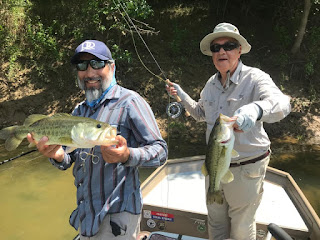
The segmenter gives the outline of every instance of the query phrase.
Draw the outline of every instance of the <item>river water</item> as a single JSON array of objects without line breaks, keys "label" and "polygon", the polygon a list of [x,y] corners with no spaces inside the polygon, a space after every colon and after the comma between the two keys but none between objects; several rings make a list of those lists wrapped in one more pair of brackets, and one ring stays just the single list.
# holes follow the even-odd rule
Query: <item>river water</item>
[{"label": "river water", "polygon": [[[68,223],[69,216],[75,207],[76,201],[75,195],[76,191],[73,182],[72,170],[61,171],[53,167],[46,158],[40,156],[38,152],[34,152],[0,165],[0,239],[13,240],[25,240],[44,239],[48,240],[63,239],[73,239],[77,233]],[[320,214],[320,183],[319,178],[320,162],[320,151],[314,151],[310,152],[301,152],[281,154],[273,154],[270,165],[291,174],[308,199],[319,216]],[[3,148],[3,144],[0,145],[0,162],[11,158],[29,150],[24,143],[19,149],[13,152],[8,152]],[[146,177],[152,173],[153,169],[140,169],[140,180],[143,181]],[[181,152],[176,157],[190,156],[189,151],[180,151],[177,147],[174,152]],[[201,147],[195,147],[194,152],[202,152]]]}]

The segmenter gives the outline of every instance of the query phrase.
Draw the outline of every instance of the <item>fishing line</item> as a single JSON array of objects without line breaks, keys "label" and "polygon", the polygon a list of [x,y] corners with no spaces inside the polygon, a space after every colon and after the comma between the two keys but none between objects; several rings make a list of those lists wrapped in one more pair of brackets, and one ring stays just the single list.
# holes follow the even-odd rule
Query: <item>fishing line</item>
[{"label": "fishing line", "polygon": [[[161,80],[167,83],[166,80],[164,80],[167,79],[165,74],[152,53],[148,46],[139,32],[136,26],[133,22],[131,18],[128,13],[127,13],[125,4],[121,3],[121,1],[117,0],[118,4],[113,0],[114,3],[117,8],[117,9],[129,28],[130,33],[133,41],[134,48],[139,60],[145,69],[150,73]],[[144,63],[138,51],[134,37],[132,29],[132,27],[133,27],[139,36],[143,43],[146,48],[158,67],[162,74],[165,78],[166,79],[164,79],[158,75],[152,72]],[[168,136],[168,147],[169,145],[169,124],[170,126],[169,119],[171,118],[168,118],[168,128],[167,132]],[[168,107],[171,103],[171,100],[169,95],[168,100]],[[124,15],[119,8],[118,5],[120,6],[125,14],[125,17]]]},{"label": "fishing line", "polygon": [[[149,48],[147,44],[144,40],[138,29],[130,17],[126,10],[128,10],[125,4],[121,3],[121,1],[117,0],[118,2],[118,6],[115,2],[115,0],[113,0],[114,3],[123,19],[124,19],[129,28],[130,33],[132,38],[135,51],[141,63],[146,70],[153,75],[163,81],[169,86],[170,82],[167,78],[164,72],[157,61]],[[158,67],[161,73],[165,78],[165,79],[162,78],[158,75],[152,72],[144,63],[138,51],[134,37],[132,29],[132,27],[133,27],[139,36],[152,58]],[[184,108],[183,108],[180,97],[177,95],[173,97],[175,97],[177,101],[172,103],[170,101],[170,95],[169,98],[169,102],[166,108],[166,112],[169,117],[171,118],[175,118],[179,117],[182,113]],[[186,116],[190,116],[190,115],[187,110],[185,112]],[[123,12],[119,9],[119,5],[122,8]],[[122,13],[124,12],[125,14]]]},{"label": "fishing line", "polygon": [[[119,1],[121,0],[117,0],[119,5],[122,9],[126,16],[126,19],[125,17],[122,13],[118,7],[118,10],[123,18],[124,18],[129,28],[130,32],[131,33],[135,49],[139,59],[143,66],[152,74],[162,80],[165,81],[167,78],[164,72],[157,61],[149,48],[147,44],[144,40],[136,26],[129,15],[126,10],[126,6]],[[146,66],[143,62],[139,54],[138,53],[133,35],[131,28],[131,26],[133,27],[143,43],[146,48],[154,61],[156,64],[161,73],[164,77],[166,79],[161,78],[160,76],[155,74],[151,71]],[[115,0],[113,0],[114,3],[117,7],[117,5],[115,2]],[[129,20],[129,24],[128,22]]]},{"label": "fishing line", "polygon": [[[126,16],[126,18],[123,14],[118,7],[117,8],[121,16],[122,16],[129,28],[133,42],[134,47],[137,55],[141,63],[146,70],[153,75],[163,81],[167,84],[169,83],[165,80],[167,78],[164,72],[153,55],[151,51],[148,46],[139,32],[137,28],[128,14],[125,8],[126,6],[119,1],[121,0],[117,0],[119,4]],[[152,72],[144,63],[141,58],[137,48],[132,29],[131,28],[130,24],[132,25],[146,48],[154,61],[159,69],[162,75],[166,78],[165,79],[161,78],[160,76]],[[164,213],[167,213],[169,202],[169,178],[168,173],[167,171],[168,167],[165,167],[166,171],[167,181],[167,190],[166,207],[163,208]],[[167,130],[167,137],[168,153],[169,151],[169,146],[170,146],[169,142],[170,136],[169,138],[170,126],[170,120],[169,122],[170,117],[168,113],[168,120],[167,118],[168,123]],[[166,228],[166,222],[164,219],[163,223],[164,223],[162,231]],[[168,105],[170,105],[170,96],[168,93]],[[113,1],[116,6],[117,6],[117,5],[114,0]]]},{"label": "fishing line", "polygon": [[[122,13],[118,7],[117,9],[122,17],[123,17],[124,21],[125,21],[129,28],[130,33],[133,43],[135,51],[140,62],[147,71],[154,76],[163,81],[165,81],[165,79],[161,78],[161,77],[150,70],[144,63],[138,51],[134,37],[133,32],[131,29],[131,27],[128,21],[124,15]],[[125,8],[120,4],[122,3],[119,3],[123,9]],[[114,3],[116,4],[115,1]]]}]

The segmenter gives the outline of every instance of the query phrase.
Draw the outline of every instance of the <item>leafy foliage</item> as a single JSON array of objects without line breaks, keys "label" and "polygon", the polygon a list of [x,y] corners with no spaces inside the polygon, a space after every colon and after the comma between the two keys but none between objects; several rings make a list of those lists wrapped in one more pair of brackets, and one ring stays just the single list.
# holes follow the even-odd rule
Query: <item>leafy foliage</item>
[{"label": "leafy foliage", "polygon": [[[42,0],[30,0],[26,1],[18,0],[6,0],[1,4],[0,9],[3,14],[0,18],[1,23],[7,23],[0,26],[0,44],[6,47],[1,50],[1,55],[5,56],[4,61],[9,61],[9,67],[7,70],[7,77],[12,80],[15,78],[15,72],[24,68],[32,68],[32,76],[29,77],[36,83],[43,83],[53,81],[63,86],[65,77],[62,72],[69,72],[63,64],[68,63],[70,56],[76,45],[86,39],[97,39],[105,42],[114,49],[114,57],[120,61],[131,62],[131,57],[128,51],[121,48],[121,43],[122,37],[128,29],[128,25],[123,20],[121,6],[131,18],[143,20],[152,14],[152,10],[145,0],[132,0],[128,1],[108,0],[83,1],[81,2],[73,0],[68,1],[62,0],[59,1],[53,0],[46,1]],[[54,72],[55,78],[51,77]]]},{"label": "leafy foliage", "polygon": [[[161,33],[163,38],[161,45],[165,50],[160,53],[170,59],[168,65],[172,66],[172,60],[178,61],[183,64],[191,63],[189,56],[192,56],[192,68],[195,61],[204,62],[198,55],[199,36],[203,36],[218,22],[226,21],[235,23],[253,46],[254,50],[251,56],[257,55],[256,59],[250,59],[255,66],[276,65],[282,72],[279,76],[288,76],[289,80],[296,78],[303,72],[303,77],[308,79],[308,84],[314,84],[314,79],[319,73],[318,65],[320,56],[319,40],[320,36],[319,0],[312,0],[312,6],[306,33],[301,48],[301,53],[298,57],[289,54],[298,29],[303,7],[303,1],[297,0],[272,0],[268,1],[258,0],[237,0],[224,2],[220,0],[201,0],[196,2],[189,0],[148,0],[90,0],[86,1],[66,0],[0,0],[0,42],[1,46],[0,53],[6,81],[10,82],[22,77],[16,73],[27,69],[25,77],[35,84],[41,85],[52,82],[64,85],[73,75],[70,71],[69,59],[77,45],[85,39],[97,39],[106,42],[111,49],[114,57],[120,65],[124,63],[128,69],[137,61],[133,61],[134,55],[129,49],[133,49],[129,32],[134,29],[128,25],[127,13],[142,33],[149,33],[143,30],[143,21],[152,22],[156,27],[161,16],[165,16],[170,22]],[[150,41],[154,46],[159,45],[159,38],[148,35]],[[180,66],[176,66],[171,72],[175,74]],[[284,88],[287,80],[281,82]],[[183,78],[183,74],[173,76]],[[196,73],[190,70],[190,76]]]}]

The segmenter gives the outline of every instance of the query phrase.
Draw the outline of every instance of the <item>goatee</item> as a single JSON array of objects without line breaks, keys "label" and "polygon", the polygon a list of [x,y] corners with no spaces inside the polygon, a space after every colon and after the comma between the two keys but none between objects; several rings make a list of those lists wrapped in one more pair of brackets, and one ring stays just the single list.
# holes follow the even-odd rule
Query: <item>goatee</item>
[{"label": "goatee", "polygon": [[[102,81],[102,78],[100,77],[96,77],[98,78],[85,78],[82,82],[78,77],[78,84],[80,89],[85,91],[85,95],[88,102],[91,102],[100,98],[104,91],[107,89],[108,85],[107,81]],[[99,81],[100,85],[100,87],[98,88],[93,87],[89,88],[87,88],[85,83],[90,80],[95,81]]]}]

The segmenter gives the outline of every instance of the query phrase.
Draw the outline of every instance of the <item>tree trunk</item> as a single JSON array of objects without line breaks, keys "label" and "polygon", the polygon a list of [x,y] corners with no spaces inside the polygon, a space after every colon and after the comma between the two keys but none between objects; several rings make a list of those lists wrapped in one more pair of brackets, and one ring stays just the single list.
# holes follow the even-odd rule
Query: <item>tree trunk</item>
[{"label": "tree trunk", "polygon": [[297,36],[297,37],[293,46],[290,53],[295,54],[299,51],[305,32],[307,23],[309,14],[310,12],[311,4],[311,0],[304,0],[304,8],[303,15],[301,19],[299,30]]}]

